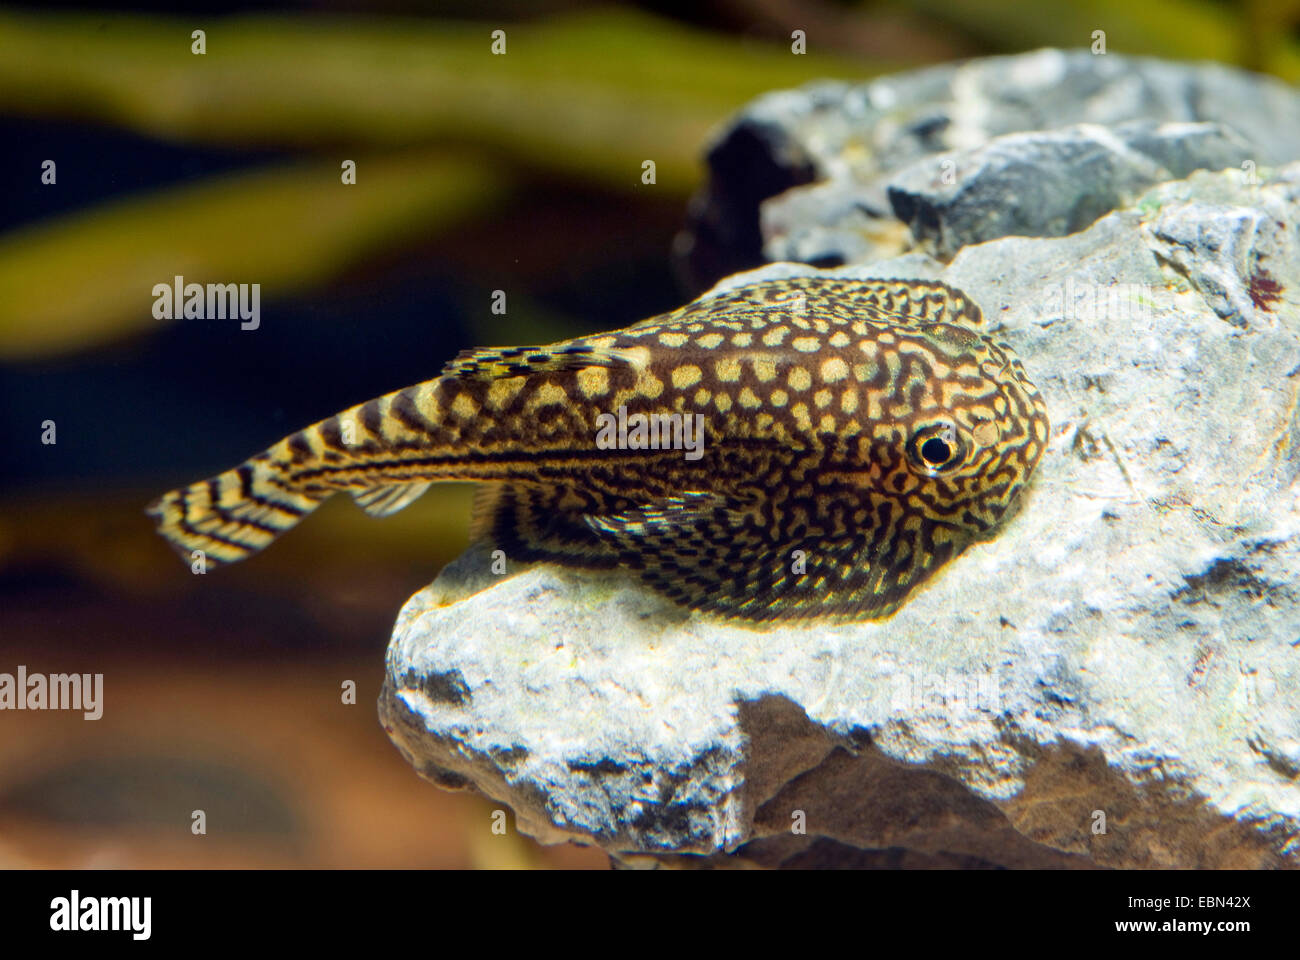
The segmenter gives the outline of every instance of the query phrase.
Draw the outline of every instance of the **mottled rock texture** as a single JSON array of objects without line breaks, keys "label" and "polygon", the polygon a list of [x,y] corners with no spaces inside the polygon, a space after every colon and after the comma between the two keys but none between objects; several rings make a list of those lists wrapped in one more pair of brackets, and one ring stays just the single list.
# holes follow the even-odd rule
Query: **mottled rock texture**
[{"label": "mottled rock texture", "polygon": [[[717,151],[756,123],[799,133],[778,151],[821,181],[780,198],[783,227],[764,247],[819,236],[847,262],[837,275],[944,279],[981,302],[989,326],[1017,352],[1048,402],[1053,441],[1013,516],[942,569],[890,619],[852,624],[806,623],[759,629],[679,611],[625,575],[536,566],[494,574],[487,550],[474,547],[407,603],[393,633],[380,714],[395,743],[423,776],[449,787],[473,786],[514,809],[520,829],[543,840],[597,843],[622,863],[845,866],[1300,867],[1300,163],[1300,98],[1273,83],[1222,69],[1048,52],[929,70],[858,87],[828,85],[766,97],[739,117]],[[1021,218],[1006,215],[1018,157],[1053,184],[1081,142],[1090,158],[1067,188],[1080,198],[1106,197],[1063,220],[1037,201]],[[943,201],[938,232],[892,225],[914,248],[894,256],[839,214],[890,218],[887,198],[907,185],[919,202]],[[815,271],[809,265],[775,264],[725,282]],[[930,187],[922,172],[952,158],[958,182]]]},{"label": "mottled rock texture", "polygon": [[[1005,235],[1056,235],[1077,231],[1159,179],[1186,177],[1192,170],[1273,166],[1300,159],[1300,98],[1281,82],[1214,64],[1182,64],[1084,51],[1045,51],[945,65],[857,84],[825,82],[760,97],[724,127],[708,150],[708,181],[692,203],[687,225],[674,248],[687,285],[700,292],[731,273],[773,261],[797,261],[826,266],[868,262],[902,253],[915,242],[907,226],[920,227],[921,246],[947,260],[960,246]],[[936,219],[941,212],[960,219],[955,223]]]}]

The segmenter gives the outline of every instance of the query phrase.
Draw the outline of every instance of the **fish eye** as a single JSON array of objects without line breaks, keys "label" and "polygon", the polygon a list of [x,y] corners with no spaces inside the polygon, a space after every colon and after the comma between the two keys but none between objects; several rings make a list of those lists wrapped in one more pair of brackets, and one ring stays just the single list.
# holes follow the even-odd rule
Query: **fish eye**
[{"label": "fish eye", "polygon": [[921,448],[921,456],[929,464],[935,467],[941,467],[951,459],[953,451],[947,442],[943,438],[935,436],[925,441]]},{"label": "fish eye", "polygon": [[907,445],[907,452],[910,460],[923,471],[931,474],[940,472],[955,466],[962,458],[961,445],[956,428],[950,423],[942,422],[925,426],[914,433]]}]

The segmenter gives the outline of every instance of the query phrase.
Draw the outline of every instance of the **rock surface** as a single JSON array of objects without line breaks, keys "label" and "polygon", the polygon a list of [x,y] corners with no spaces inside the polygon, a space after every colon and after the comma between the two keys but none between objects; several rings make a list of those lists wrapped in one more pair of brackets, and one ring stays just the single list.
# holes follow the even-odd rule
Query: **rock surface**
[{"label": "rock surface", "polygon": [[[1265,167],[1300,159],[1300,96],[1277,80],[1213,64],[1180,64],[1120,55],[1050,50],[939,66],[859,84],[824,82],[760,97],[723,129],[708,153],[709,181],[692,203],[687,225],[674,247],[680,271],[691,289],[702,291],[729,274],[773,261],[799,261],[823,266],[862,263],[900,254],[912,243],[905,225],[915,223],[908,200],[946,160],[980,170],[978,182],[962,172],[953,184],[934,183],[941,202],[945,186],[979,190],[987,202],[960,204],[962,213],[980,211],[998,219],[1002,232],[950,238],[932,250],[946,259],[964,244],[1006,235],[1056,235],[1077,230],[1124,201],[1127,190],[1153,184],[1152,160],[1180,179],[1196,168]],[[1080,202],[1051,231],[1039,205],[1046,202],[1059,211],[1069,198]],[[1147,144],[1118,134],[1126,127],[1165,131]],[[1079,154],[1088,154],[1106,170],[1087,170]],[[1016,160],[1028,170],[1006,170]]]},{"label": "rock surface", "polygon": [[[594,842],[625,864],[702,862],[794,866],[1300,867],[1300,164],[1271,166],[1281,155],[1300,156],[1300,123],[1275,125],[1191,130],[1234,168],[1163,181],[1063,236],[1009,236],[957,245],[946,263],[919,251],[835,270],[841,276],[943,278],[981,302],[989,326],[1018,353],[1050,408],[1053,440],[1012,518],[948,564],[891,618],[868,623],[753,628],[680,611],[623,574],[513,565],[497,576],[485,548],[472,548],[405,605],[394,631],[379,712],[396,745],[423,776],[447,787],[472,786],[514,809],[520,829],[546,842]],[[1020,72],[978,64],[899,77],[894,88],[939,98],[964,70],[1008,99],[1047,59],[1063,64],[1095,116],[1057,110],[1062,123],[1131,121],[1134,104],[1173,109],[1187,100],[1153,96],[1189,69],[1148,63],[1126,79],[1112,57],[1089,58],[1101,75],[1077,73],[1074,55],[1033,54]],[[1198,67],[1200,104],[1234,108],[1257,79]],[[815,270],[807,265],[775,264],[723,284]],[[995,100],[979,113],[985,132],[1009,127]],[[1255,172],[1233,163],[1243,136],[1261,160]],[[958,169],[977,170],[982,141],[959,158]],[[922,154],[924,137],[916,131],[896,141]],[[1172,178],[1179,162],[1156,159]]]},{"label": "rock surface", "polygon": [[1006,236],[1061,236],[1079,231],[1156,183],[1184,177],[1198,169],[1238,168],[1251,159],[1251,147],[1230,129],[1216,124],[1169,124],[1131,123],[1112,128],[1089,124],[1053,131],[1005,135],[975,150],[947,152],[912,164],[889,181],[888,194],[895,215],[910,228],[912,239],[941,260],[948,260],[964,246]]}]

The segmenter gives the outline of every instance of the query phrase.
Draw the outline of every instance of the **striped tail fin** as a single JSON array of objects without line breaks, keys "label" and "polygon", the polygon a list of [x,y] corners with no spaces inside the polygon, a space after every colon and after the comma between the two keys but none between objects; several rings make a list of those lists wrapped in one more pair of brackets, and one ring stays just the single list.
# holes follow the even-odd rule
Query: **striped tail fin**
[{"label": "striped tail fin", "polygon": [[165,494],[146,508],[146,513],[155,519],[159,531],[188,563],[193,559],[194,551],[202,551],[207,566],[216,566],[240,560],[264,548],[281,533],[293,526],[336,491],[324,488],[296,489],[284,481],[281,468],[271,459],[273,449],[214,477]]},{"label": "striped tail fin", "polygon": [[[516,480],[535,476],[538,450],[557,445],[563,452],[566,434],[532,433],[536,404],[525,403],[532,391],[557,390],[545,377],[528,380],[531,372],[547,375],[628,362],[616,352],[599,353],[578,344],[547,347],[473,351],[456,358],[443,376],[367,401],[292,434],[230,471],[164,495],[146,509],[160,532],[187,562],[201,549],[209,565],[231,564],[261,550],[336,492],[346,490],[369,516],[381,517],[396,512],[423,494],[431,483],[446,480]],[[565,428],[591,436],[584,421],[575,417]],[[498,383],[512,384],[512,389],[496,390]],[[503,410],[511,426],[504,427]]]},{"label": "striped tail fin", "polygon": [[452,448],[459,432],[445,428],[445,410],[468,412],[455,403],[456,392],[446,393],[442,381],[433,379],[360,404],[294,433],[236,467],[211,478],[165,494],[146,508],[159,530],[186,562],[192,562],[194,551],[203,551],[206,565],[215,566],[242,560],[268,546],[277,536],[292,527],[334,493],[347,490],[370,516],[385,516],[411,503],[436,479],[457,479],[462,469]]}]

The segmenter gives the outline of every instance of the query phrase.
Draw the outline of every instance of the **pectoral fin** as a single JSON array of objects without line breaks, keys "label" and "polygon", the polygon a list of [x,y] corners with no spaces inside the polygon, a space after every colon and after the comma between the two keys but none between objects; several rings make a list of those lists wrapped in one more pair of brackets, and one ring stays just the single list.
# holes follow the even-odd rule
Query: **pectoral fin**
[{"label": "pectoral fin", "polygon": [[687,492],[676,496],[637,506],[612,514],[586,515],[585,522],[598,535],[620,542],[623,546],[633,549],[648,539],[672,538],[675,533],[711,519],[726,522],[728,511],[726,498],[706,492]]},{"label": "pectoral fin", "polygon": [[884,539],[868,528],[837,534],[813,527],[797,536],[773,539],[759,509],[748,509],[713,495],[692,493],[610,516],[587,517],[588,527],[612,544],[621,564],[637,571],[644,581],[674,601],[694,609],[759,621],[820,615],[858,618],[887,616],[901,605],[912,589],[926,580],[962,546],[959,530],[945,525],[929,525]]},{"label": "pectoral fin", "polygon": [[887,616],[899,607],[913,589],[928,578],[963,545],[955,528],[934,524],[884,537],[869,528],[836,534],[813,526],[793,537],[773,539],[761,504],[741,504],[717,494],[692,491],[647,503],[613,509],[599,503],[580,504],[581,494],[558,487],[502,484],[476,502],[476,528],[510,556],[524,561],[550,561],[579,566],[625,566],[658,592],[689,608],[752,621],[818,616],[868,618]]}]

